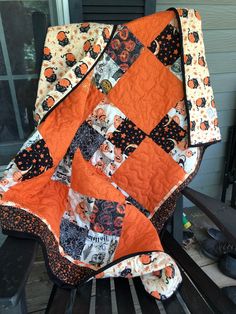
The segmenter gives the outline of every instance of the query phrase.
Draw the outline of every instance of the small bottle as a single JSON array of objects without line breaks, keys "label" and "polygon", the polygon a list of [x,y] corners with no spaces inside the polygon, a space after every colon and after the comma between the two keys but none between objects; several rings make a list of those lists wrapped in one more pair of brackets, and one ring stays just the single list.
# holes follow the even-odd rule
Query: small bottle
[{"label": "small bottle", "polygon": [[185,229],[187,229],[191,227],[191,223],[189,222],[185,213],[183,213],[183,225]]}]

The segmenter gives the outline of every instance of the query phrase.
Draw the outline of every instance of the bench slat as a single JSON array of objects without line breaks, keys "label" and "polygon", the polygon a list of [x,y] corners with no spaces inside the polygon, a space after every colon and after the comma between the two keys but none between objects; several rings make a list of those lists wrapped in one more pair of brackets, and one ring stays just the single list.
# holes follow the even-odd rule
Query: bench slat
[{"label": "bench slat", "polygon": [[62,289],[54,285],[51,293],[47,308],[45,313],[48,314],[52,314],[65,313],[67,308],[70,303],[71,299],[71,290]]},{"label": "bench slat", "polygon": [[92,286],[93,281],[91,279],[90,281],[84,284],[84,285],[77,289],[77,292],[75,298],[73,309],[73,314],[79,314],[77,313],[84,314],[89,314],[91,296]]},{"label": "bench slat", "polygon": [[138,277],[134,277],[133,280],[136,291],[136,293],[138,297],[141,309],[143,313],[154,314],[160,313],[159,309],[155,300],[154,297],[153,297],[145,291],[142,283],[140,278]]},{"label": "bench slat", "polygon": [[174,314],[172,313],[180,314],[184,314],[186,313],[183,308],[181,304],[179,302],[175,294],[168,299],[163,301],[162,303],[165,309],[167,314]]},{"label": "bench slat", "polygon": [[190,279],[182,270],[181,274],[183,279],[183,282],[179,290],[180,293],[183,299],[187,305],[190,311],[194,313],[209,314],[214,314],[213,310],[209,307],[205,300],[190,280]]},{"label": "bench slat", "polygon": [[106,279],[100,279],[96,280],[96,294],[95,313],[98,314],[111,314],[112,312],[111,293],[111,288],[110,279],[108,278]]},{"label": "bench slat", "polygon": [[129,283],[128,279],[124,278],[114,278],[115,289],[116,299],[118,311],[119,314],[131,314],[135,313],[135,310],[131,292]]}]

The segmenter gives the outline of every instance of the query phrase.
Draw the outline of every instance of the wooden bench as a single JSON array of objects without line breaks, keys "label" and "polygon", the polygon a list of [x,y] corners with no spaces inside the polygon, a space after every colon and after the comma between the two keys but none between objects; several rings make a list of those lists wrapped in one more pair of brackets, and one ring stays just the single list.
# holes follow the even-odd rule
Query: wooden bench
[{"label": "wooden bench", "polygon": [[[86,313],[106,314],[117,313],[121,314],[142,313],[169,313],[173,314],[184,313],[202,314],[207,313],[236,313],[236,305],[223,294],[221,290],[205,273],[193,260],[180,245],[181,240],[182,220],[182,207],[180,201],[173,217],[173,221],[171,230],[165,230],[162,237],[162,242],[166,252],[170,254],[177,262],[183,277],[183,282],[177,292],[170,298],[162,302],[156,300],[145,291],[139,277],[131,279],[118,278],[112,279],[100,279],[91,281],[77,289],[69,290],[61,289],[54,284],[49,300],[46,312],[51,314],[70,313],[88,314]],[[37,243],[32,240],[17,239],[9,236],[0,249],[0,306],[2,306],[0,313],[8,314],[23,313],[27,313],[25,297],[25,285],[33,263],[37,247]],[[236,231],[235,227],[236,215],[236,211],[232,208],[216,200],[189,188],[185,188],[182,193],[202,210],[224,233],[230,241],[236,245]]]},{"label": "wooden bench", "polygon": [[[182,238],[182,206],[180,201],[173,217],[173,221],[170,230],[163,233],[162,242],[166,251],[177,261],[183,276],[183,282],[176,294],[166,301],[158,302],[145,291],[139,277],[130,280],[121,278],[109,279],[102,279],[91,281],[76,290],[64,290],[54,286],[48,302],[47,313],[77,313],[81,314],[86,313],[109,314],[113,312],[121,314],[142,313],[146,314],[157,313],[169,313],[173,314],[184,313],[202,314],[209,313],[236,313],[236,307],[222,292],[216,285],[189,256],[181,246]],[[20,239],[8,236],[5,242],[0,248],[0,314],[23,314],[27,313],[25,293],[25,286],[33,264],[38,244],[33,240]],[[224,233],[236,246],[236,231],[235,227],[236,217],[236,211],[222,203],[189,188],[184,188],[183,194],[205,212]],[[36,50],[36,58],[39,67],[42,57],[41,53],[47,26],[46,18],[41,12],[33,15],[33,28],[35,43],[39,46]],[[71,22],[76,22],[84,20],[82,1],[74,0],[69,0],[71,15]],[[150,0],[144,2],[144,14],[150,14],[155,11],[156,1]],[[100,5],[94,0],[94,5]]]}]

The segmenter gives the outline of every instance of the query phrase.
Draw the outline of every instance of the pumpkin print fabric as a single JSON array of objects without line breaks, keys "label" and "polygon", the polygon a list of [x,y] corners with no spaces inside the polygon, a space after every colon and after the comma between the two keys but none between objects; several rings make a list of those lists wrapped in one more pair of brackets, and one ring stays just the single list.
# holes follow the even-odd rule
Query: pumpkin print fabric
[{"label": "pumpkin print fabric", "polygon": [[220,139],[219,127],[202,38],[200,16],[195,10],[180,9],[167,11],[161,15],[161,24],[159,13],[118,26],[94,23],[83,23],[50,27],[45,42],[42,65],[35,108],[35,122],[38,127],[9,164],[0,183],[0,222],[4,232],[22,236],[26,234],[40,239],[47,258],[46,263],[50,278],[62,287],[73,288],[90,279],[114,276],[129,277],[140,276],[146,290],[155,298],[163,300],[171,296],[181,283],[181,274],[174,260],[164,252],[158,234],[172,213],[181,190],[192,180],[198,169],[202,157],[203,145],[213,143]]}]

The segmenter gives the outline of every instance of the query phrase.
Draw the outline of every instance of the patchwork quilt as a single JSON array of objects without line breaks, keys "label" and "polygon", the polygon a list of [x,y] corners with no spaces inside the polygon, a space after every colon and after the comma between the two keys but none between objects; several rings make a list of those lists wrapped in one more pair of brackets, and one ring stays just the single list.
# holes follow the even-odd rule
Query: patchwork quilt
[{"label": "patchwork quilt", "polygon": [[0,183],[0,223],[5,233],[38,239],[43,247],[48,273],[54,282],[63,287],[75,287],[95,277],[99,278],[120,276],[128,278],[140,276],[147,291],[157,299],[164,299],[172,295],[181,282],[181,275],[175,261],[164,252],[158,235],[174,210],[176,201],[182,189],[190,182],[197,171],[205,148],[211,144],[220,141],[220,134],[215,103],[207,66],[199,13],[192,9],[170,9],[116,26],[96,23],[82,23],[49,27],[46,38],[34,114],[36,125],[34,132],[9,164]]}]

